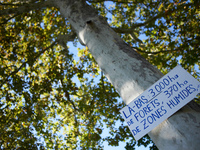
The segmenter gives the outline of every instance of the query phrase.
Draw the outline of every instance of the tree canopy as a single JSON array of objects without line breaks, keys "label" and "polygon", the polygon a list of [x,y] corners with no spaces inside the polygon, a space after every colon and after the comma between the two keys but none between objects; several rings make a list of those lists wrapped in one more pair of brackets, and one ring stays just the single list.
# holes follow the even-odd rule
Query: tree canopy
[{"label": "tree canopy", "polygon": [[[134,149],[134,144],[147,146],[152,142],[147,135],[137,142],[135,142],[126,124],[120,115],[119,110],[125,105],[114,88],[101,71],[87,47],[79,46],[79,41],[77,36],[67,19],[61,16],[59,9],[49,4],[49,0],[3,0],[0,4],[0,100],[0,148],[7,149],[23,148],[30,149],[63,149],[67,148],[72,149],[103,149],[103,142],[106,141],[112,146],[118,146],[120,141],[127,141],[126,150]],[[90,5],[98,11],[98,14],[106,18],[111,28],[121,36],[121,38],[135,50],[165,74],[171,69],[179,64],[192,74],[195,78],[199,79],[200,41],[200,10],[198,0],[165,0],[161,1],[141,0],[134,1],[124,0],[85,0],[88,5]],[[107,127],[109,131],[106,136],[102,134]],[[73,51],[73,47],[77,47],[77,54]],[[155,144],[151,148],[156,149]]]}]

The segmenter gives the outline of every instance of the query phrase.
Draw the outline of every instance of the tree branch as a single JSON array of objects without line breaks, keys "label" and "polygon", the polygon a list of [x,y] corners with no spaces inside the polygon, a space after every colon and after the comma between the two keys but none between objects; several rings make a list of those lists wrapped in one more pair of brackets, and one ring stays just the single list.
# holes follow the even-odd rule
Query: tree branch
[{"label": "tree branch", "polygon": [[[166,14],[165,10],[164,12],[161,12],[155,16],[150,18],[144,22],[142,23],[137,23],[133,24],[130,28],[126,29],[122,28],[112,28],[115,32],[120,33],[131,33],[136,29],[134,28],[145,26],[149,24],[149,23],[154,21],[154,22],[158,19],[162,17]],[[186,7],[191,6],[191,3],[185,4],[184,2],[183,4],[177,5],[177,8],[176,9],[172,8],[167,10],[169,14],[170,13],[171,13],[181,9],[186,6]]]},{"label": "tree branch", "polygon": [[180,49],[170,50],[166,50],[154,52],[150,52],[144,51],[137,47],[131,47],[133,48],[137,51],[148,54],[152,54],[153,55],[161,53],[166,53],[173,52],[180,51]]},{"label": "tree branch", "polygon": [[[70,103],[73,107],[75,111],[79,111],[78,107],[77,109],[73,101],[71,100],[69,92],[66,90],[62,90],[65,92],[65,96]],[[65,87],[65,86],[62,79],[60,79],[61,84],[64,89]]]},{"label": "tree branch", "polygon": [[[26,67],[24,66],[30,62],[30,60],[29,60],[28,60],[24,62],[23,62],[20,67],[15,70],[9,74],[5,80],[0,84],[0,87],[2,87],[4,83],[5,84],[7,82],[10,77],[14,75],[18,72],[19,72],[20,69],[24,67]],[[55,45],[57,41],[53,42],[52,44],[41,51],[32,59],[31,60],[32,62],[33,60],[33,62],[43,53],[47,50],[51,48]]]},{"label": "tree branch", "polygon": [[128,29],[120,28],[112,28],[115,32],[120,33],[131,33],[136,29],[134,28],[144,26],[151,22],[156,20],[157,19],[162,17],[165,13],[164,14],[163,12],[153,17],[142,23],[138,23],[134,24],[129,28]]},{"label": "tree branch", "polygon": [[[62,47],[64,42],[65,43],[67,43],[69,41],[73,41],[76,36],[76,33],[74,32],[69,33],[71,34],[65,35],[59,35],[57,39],[49,46],[45,48],[37,54],[36,55],[33,59],[31,59],[31,61],[35,62],[34,61],[43,53],[47,50],[51,48],[57,43],[61,45]],[[26,64],[30,62],[30,60],[27,60],[28,61],[23,62],[20,67],[15,70],[8,75],[6,79],[1,83],[3,84],[0,84],[0,87],[2,87],[4,83],[6,83],[10,77],[17,73],[21,68],[25,67]],[[64,49],[65,47],[66,49],[66,44],[65,45]]]},{"label": "tree branch", "polygon": [[50,7],[53,6],[52,3],[52,1],[50,0],[47,1],[35,3],[25,4],[16,8],[15,8],[0,10],[0,16],[12,14],[21,14],[25,12],[29,12],[29,11],[42,8],[46,7]]},{"label": "tree branch", "polygon": [[0,1],[0,5],[5,6],[22,6],[24,4],[19,4],[7,3],[1,3]]},{"label": "tree branch", "polygon": [[[64,86],[63,79],[60,79],[61,84],[63,88],[64,93],[65,91],[65,96],[70,104],[71,104],[74,110],[75,110],[74,113],[75,126],[78,126],[78,121],[76,116],[76,112],[79,111],[81,111],[77,108],[76,107],[74,103],[71,99],[70,97],[70,93],[66,90],[64,90],[65,84]],[[63,117],[63,119],[64,119],[64,118]]]},{"label": "tree branch", "polygon": [[28,2],[28,0],[25,2],[21,1],[17,1],[12,3],[13,2],[8,3],[4,3],[0,2],[0,5],[5,6],[21,6],[25,4],[37,2],[35,1],[39,1],[37,0],[29,0]]},{"label": "tree branch", "polygon": [[73,31],[72,30],[69,34],[63,35],[59,34],[61,35],[58,35],[57,40],[59,45],[60,45],[66,49],[67,49],[66,44],[66,43],[70,41],[74,41],[75,37],[76,39],[77,34]]},{"label": "tree branch", "polygon": [[143,45],[143,42],[137,37],[136,36],[134,33],[131,33],[129,34],[132,39],[137,42],[139,42],[139,44]]},{"label": "tree branch", "polygon": [[186,4],[184,3],[176,6],[178,7],[176,9],[172,8],[164,11],[165,12],[161,12],[155,16],[150,18],[144,22],[142,23],[138,23],[134,24],[131,28],[134,28],[148,25],[150,22],[155,21],[160,18],[164,16],[166,13],[167,10],[169,14],[170,13],[171,13],[181,9],[183,9],[183,7],[187,6],[191,6],[191,3]]},{"label": "tree branch", "polygon": [[16,17],[17,16],[19,15],[17,14],[14,15],[6,20],[5,20],[2,22],[0,24],[1,25],[5,24],[10,20]]}]

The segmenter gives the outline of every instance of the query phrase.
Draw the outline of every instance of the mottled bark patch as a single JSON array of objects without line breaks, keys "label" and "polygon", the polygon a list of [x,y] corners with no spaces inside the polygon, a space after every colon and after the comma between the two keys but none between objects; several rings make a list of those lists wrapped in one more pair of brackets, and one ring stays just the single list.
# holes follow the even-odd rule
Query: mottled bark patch
[{"label": "mottled bark patch", "polygon": [[191,118],[194,123],[197,123],[196,117],[193,115],[189,113],[188,114],[189,118]]}]

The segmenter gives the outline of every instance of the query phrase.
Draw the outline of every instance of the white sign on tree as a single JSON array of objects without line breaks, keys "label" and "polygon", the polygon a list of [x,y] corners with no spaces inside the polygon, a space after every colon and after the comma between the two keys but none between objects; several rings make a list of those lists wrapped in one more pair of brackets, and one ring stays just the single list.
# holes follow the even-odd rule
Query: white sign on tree
[{"label": "white sign on tree", "polygon": [[200,83],[192,76],[185,70],[181,66],[177,66],[166,75],[159,80],[139,96],[131,102],[120,111],[123,117],[126,121],[135,139],[138,140],[158,125],[177,111],[193,99],[200,91]]}]

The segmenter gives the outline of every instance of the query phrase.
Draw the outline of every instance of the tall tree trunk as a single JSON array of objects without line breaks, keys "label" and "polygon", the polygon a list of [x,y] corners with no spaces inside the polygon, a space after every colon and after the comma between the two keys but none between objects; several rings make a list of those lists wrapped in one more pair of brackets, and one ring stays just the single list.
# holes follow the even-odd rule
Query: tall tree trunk
[{"label": "tall tree trunk", "polygon": [[[123,41],[109,26],[104,18],[98,15],[96,11],[91,7],[81,0],[55,0],[54,4],[59,8],[62,16],[68,19],[83,44],[87,45],[87,46],[100,67],[110,81],[118,92],[126,104],[127,104],[142,93],[142,92],[163,76],[163,74],[157,69],[148,62]],[[164,150],[175,150],[179,149],[184,150],[192,149],[193,150],[198,149],[200,138],[200,110],[199,106],[191,107],[187,105],[171,117],[152,130],[149,134],[151,138],[155,143],[159,149]]]}]

